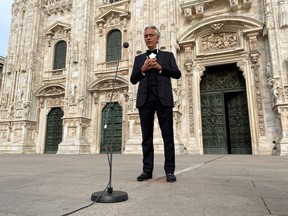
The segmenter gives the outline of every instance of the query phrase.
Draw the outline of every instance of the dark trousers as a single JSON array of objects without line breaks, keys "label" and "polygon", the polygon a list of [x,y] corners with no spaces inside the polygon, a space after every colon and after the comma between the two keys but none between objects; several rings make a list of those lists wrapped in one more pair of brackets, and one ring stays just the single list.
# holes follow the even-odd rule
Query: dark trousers
[{"label": "dark trousers", "polygon": [[162,105],[158,97],[152,93],[151,94],[144,106],[140,107],[139,110],[142,134],[142,141],[143,163],[143,171],[145,172],[152,173],[154,166],[154,151],[153,140],[154,118],[155,112],[156,112],[158,119],[164,143],[164,154],[165,156],[164,169],[166,173],[174,173],[175,169],[175,151],[174,146],[173,123],[173,107],[166,107]]}]

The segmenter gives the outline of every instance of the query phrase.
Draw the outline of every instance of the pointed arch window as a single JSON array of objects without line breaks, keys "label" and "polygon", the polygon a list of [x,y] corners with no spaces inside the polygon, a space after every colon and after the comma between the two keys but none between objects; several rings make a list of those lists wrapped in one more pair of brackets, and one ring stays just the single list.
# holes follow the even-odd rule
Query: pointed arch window
[{"label": "pointed arch window", "polygon": [[60,41],[56,43],[55,48],[54,57],[53,70],[62,69],[66,67],[66,59],[67,43],[64,41]]},{"label": "pointed arch window", "polygon": [[121,58],[121,32],[118,30],[114,30],[110,32],[109,32],[107,36],[107,44],[106,57],[106,61],[111,61],[120,60]]}]

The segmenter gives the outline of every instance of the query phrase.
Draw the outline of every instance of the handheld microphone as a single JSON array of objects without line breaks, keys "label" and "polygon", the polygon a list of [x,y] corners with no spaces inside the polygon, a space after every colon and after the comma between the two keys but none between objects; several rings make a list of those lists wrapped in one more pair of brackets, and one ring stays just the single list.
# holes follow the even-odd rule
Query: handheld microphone
[{"label": "handheld microphone", "polygon": [[129,47],[129,43],[128,42],[124,42],[123,45],[124,48],[128,48]]}]

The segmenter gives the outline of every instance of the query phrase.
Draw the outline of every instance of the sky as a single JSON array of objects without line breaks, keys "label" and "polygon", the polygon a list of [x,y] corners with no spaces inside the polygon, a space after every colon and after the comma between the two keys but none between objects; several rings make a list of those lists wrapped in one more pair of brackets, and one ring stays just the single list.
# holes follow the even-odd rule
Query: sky
[{"label": "sky", "polygon": [[0,55],[5,57],[7,54],[8,43],[10,30],[11,16],[11,10],[12,4],[14,0],[0,0]]}]

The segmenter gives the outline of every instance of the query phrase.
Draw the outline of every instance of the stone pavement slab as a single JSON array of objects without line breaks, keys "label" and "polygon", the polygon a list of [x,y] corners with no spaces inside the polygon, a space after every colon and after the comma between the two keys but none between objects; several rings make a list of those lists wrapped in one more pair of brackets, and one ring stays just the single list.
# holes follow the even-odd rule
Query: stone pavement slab
[{"label": "stone pavement slab", "polygon": [[1,154],[0,159],[0,216],[60,216],[69,215],[78,216],[111,215],[140,216],[144,215],[159,216],[185,215],[200,216],[265,216],[271,215],[288,216],[288,157],[270,156],[236,155],[176,155],[176,173],[177,181],[173,183],[166,182],[163,166],[164,159],[162,155],[155,155],[155,167],[152,180],[137,183],[136,178],[141,172],[142,164],[142,155],[113,155],[112,184],[114,190],[127,192],[129,197],[127,201],[116,203],[93,203],[90,199],[92,193],[104,190],[109,180],[109,168],[106,154],[92,155],[13,155]]}]

